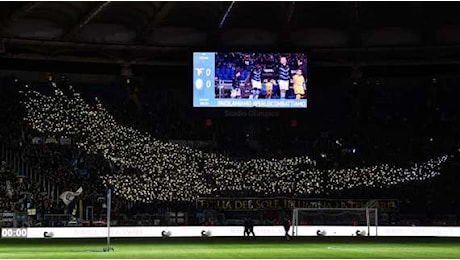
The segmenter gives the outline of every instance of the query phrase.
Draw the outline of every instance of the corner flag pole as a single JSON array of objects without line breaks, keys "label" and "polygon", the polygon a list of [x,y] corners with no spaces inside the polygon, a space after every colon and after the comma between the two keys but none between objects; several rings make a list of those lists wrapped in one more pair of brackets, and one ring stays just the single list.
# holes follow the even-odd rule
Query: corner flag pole
[{"label": "corner flag pole", "polygon": [[111,189],[108,189],[107,192],[106,209],[107,207],[107,245],[106,252],[113,251],[113,248],[110,247],[110,231],[111,213]]}]

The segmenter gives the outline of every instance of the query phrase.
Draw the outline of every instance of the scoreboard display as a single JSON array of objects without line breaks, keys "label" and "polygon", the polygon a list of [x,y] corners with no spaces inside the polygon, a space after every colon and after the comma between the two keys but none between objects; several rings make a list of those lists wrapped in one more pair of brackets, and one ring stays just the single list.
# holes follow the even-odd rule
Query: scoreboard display
[{"label": "scoreboard display", "polygon": [[0,238],[27,238],[27,228],[1,228],[1,233],[0,231],[1,236]]},{"label": "scoreboard display", "polygon": [[235,52],[193,52],[193,107],[244,107],[253,108],[257,107],[264,108],[307,108],[308,88],[307,54],[301,53],[257,53]]}]

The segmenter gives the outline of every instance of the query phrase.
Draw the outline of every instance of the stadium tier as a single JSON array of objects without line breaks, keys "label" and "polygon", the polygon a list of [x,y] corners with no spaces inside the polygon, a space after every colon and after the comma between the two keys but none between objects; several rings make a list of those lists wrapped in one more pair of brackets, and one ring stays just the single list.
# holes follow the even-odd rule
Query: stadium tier
[{"label": "stadium tier", "polygon": [[[102,226],[107,223],[104,210],[106,205],[105,190],[112,187],[115,196],[113,221],[115,225],[204,225],[242,225],[244,217],[251,216],[257,225],[275,225],[296,208],[314,207],[318,208],[379,207],[380,225],[423,224],[456,223],[457,219],[447,216],[448,206],[434,218],[426,220],[418,212],[416,195],[410,198],[415,202],[405,200],[404,196],[414,188],[437,186],[440,179],[449,178],[448,165],[455,161],[455,154],[441,154],[431,147],[412,162],[383,160],[370,163],[356,162],[356,148],[344,149],[346,141],[337,138],[333,144],[328,136],[320,137],[313,142],[328,142],[319,155],[312,155],[258,158],[236,156],[222,148],[206,147],[206,140],[201,148],[182,143],[178,139],[168,140],[154,134],[156,130],[143,131],[121,124],[123,112],[118,115],[112,110],[109,99],[104,100],[102,96],[92,96],[90,101],[85,94],[66,83],[52,80],[35,86],[12,80],[3,87],[5,95],[10,95],[5,108],[16,111],[9,114],[3,132],[1,155],[3,159],[2,165],[4,224],[8,226]],[[325,216],[313,214],[309,220],[298,224],[358,224],[358,217],[341,215],[326,223]],[[334,198],[339,194],[349,194],[346,200]],[[285,130],[295,132],[295,128],[287,124]],[[210,127],[207,123],[197,128],[205,129]],[[16,210],[14,216],[9,215],[12,209]],[[292,137],[288,133],[285,142]],[[362,191],[371,194],[363,196]]]}]

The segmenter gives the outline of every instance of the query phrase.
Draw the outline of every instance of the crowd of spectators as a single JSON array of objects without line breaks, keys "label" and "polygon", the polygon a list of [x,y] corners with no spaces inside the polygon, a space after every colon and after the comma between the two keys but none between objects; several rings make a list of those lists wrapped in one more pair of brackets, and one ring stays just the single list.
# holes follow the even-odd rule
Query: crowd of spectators
[{"label": "crowd of spectators", "polygon": [[216,75],[219,79],[226,80],[231,80],[235,75],[236,71],[240,71],[242,79],[245,79],[256,63],[261,64],[263,69],[275,69],[280,63],[280,58],[284,56],[287,60],[287,65],[293,70],[302,69],[303,75],[307,75],[307,58],[305,54],[299,53],[288,53],[284,54],[280,53],[251,53],[232,52],[228,53],[216,53]]},{"label": "crowd of spectators", "polygon": [[[13,170],[8,167],[5,161],[2,161],[2,167],[0,171],[0,214],[13,214],[7,224],[4,220],[2,225],[13,225],[13,223],[22,226],[30,226],[37,222],[39,219],[43,219],[43,214],[63,213],[58,211],[60,211],[62,204],[60,206],[56,201],[52,201],[49,195],[43,187],[38,183],[19,175]],[[32,214],[28,214],[28,210],[33,209],[36,211]]]},{"label": "crowd of spectators", "polygon": [[[110,163],[100,157],[86,154],[76,147],[71,136],[46,135],[31,128],[23,121],[23,106],[20,102],[20,91],[17,80],[7,79],[7,83],[1,84],[0,93],[2,97],[9,97],[0,103],[0,116],[2,123],[0,127],[0,144],[4,155],[8,153],[13,160],[7,165],[7,158],[3,158],[0,170],[0,211],[11,212],[17,216],[22,215],[27,216],[27,209],[36,209],[36,215],[26,219],[29,224],[33,222],[37,223],[45,221],[44,215],[70,215],[75,212],[72,207],[67,206],[60,200],[59,194],[65,191],[73,191],[81,187],[85,187],[85,192],[77,199],[82,201],[84,206],[94,206],[94,215],[98,216],[102,210],[102,204],[97,199],[105,196],[106,187],[101,184],[98,176],[114,169]],[[114,203],[114,210],[121,211],[129,205],[121,203]],[[14,169],[10,165],[14,164],[18,166]]]},{"label": "crowd of spectators", "polygon": [[[101,175],[104,185],[114,187],[116,194],[132,201],[152,202],[156,200],[165,201],[194,201],[199,195],[223,195],[235,192],[247,192],[260,195],[275,194],[288,194],[296,196],[306,196],[323,193],[329,190],[341,190],[361,186],[383,187],[410,181],[420,181],[440,175],[440,165],[449,158],[445,155],[404,168],[382,164],[369,167],[359,167],[341,170],[321,170],[316,167],[316,162],[307,156],[276,159],[235,160],[219,154],[208,153],[156,139],[150,135],[131,128],[119,125],[101,103],[97,102],[95,106],[90,105],[77,95],[67,95],[55,85],[55,94],[47,96],[35,91],[26,91],[24,104],[27,112],[26,120],[36,130],[46,133],[74,134],[78,137],[76,146],[88,153],[99,154],[122,169],[135,169],[136,175],[131,171],[120,171],[115,174]],[[323,179],[324,174],[328,179],[327,187]]]},{"label": "crowd of spectators", "polygon": [[[108,108],[100,100],[93,101],[74,91],[54,86],[51,93],[36,92],[32,87],[24,89],[22,104],[10,104],[12,108],[3,107],[3,116],[12,117],[18,111],[25,110],[27,124],[6,124],[12,131],[2,131],[2,140],[19,151],[23,151],[27,161],[62,190],[74,190],[80,186],[84,187],[83,200],[88,204],[98,204],[97,199],[104,191],[105,187],[112,187],[119,200],[114,208],[119,212],[126,212],[127,201],[138,204],[163,201],[171,203],[181,201],[187,202],[194,201],[197,196],[274,196],[279,195],[308,197],[315,196],[327,196],[331,193],[336,194],[352,189],[368,187],[378,189],[409,183],[417,183],[428,180],[440,175],[440,167],[446,162],[451,151],[442,151],[443,144],[437,150],[433,148],[440,139],[435,136],[426,136],[424,144],[431,153],[419,157],[419,162],[410,156],[402,158],[401,154],[413,154],[418,152],[415,147],[413,152],[404,149],[412,145],[373,147],[367,144],[377,141],[365,134],[378,132],[363,124],[362,132],[351,138],[330,135],[315,139],[310,146],[306,145],[306,135],[292,122],[273,130],[270,124],[248,132],[248,136],[243,143],[238,135],[232,136],[226,141],[227,145],[219,146],[218,152],[207,152],[173,144],[167,139],[196,138],[218,138],[226,139],[226,133],[231,133],[228,127],[217,128],[196,122],[179,108],[158,106],[145,113],[155,118],[165,117],[155,122],[171,122],[154,124],[152,129],[126,127],[118,123],[121,116],[113,113],[112,107]],[[366,153],[367,149],[378,152],[366,154],[366,163],[358,162],[354,164],[341,163],[336,159],[344,155],[350,157]],[[36,144],[31,141],[37,135],[43,140],[64,137],[72,138],[72,145],[60,145],[53,142]],[[244,145],[251,142],[268,143],[260,154],[246,150]],[[388,163],[388,157],[382,156],[385,150],[391,151],[397,159]],[[235,159],[225,153],[233,148],[243,159]],[[290,156],[294,154],[303,154],[306,149],[317,153],[310,156]],[[240,134],[251,127],[250,123],[246,126],[238,126]],[[180,120],[172,119],[168,114],[181,115]],[[394,117],[383,121],[389,124],[395,121]],[[261,159],[246,159],[251,156],[260,155]],[[391,132],[388,138],[399,136]],[[209,135],[203,135],[204,131],[213,132]],[[272,132],[285,133],[273,136]],[[171,124],[177,126],[171,132]],[[382,130],[394,131],[389,127]],[[418,142],[415,135],[413,143]],[[402,150],[397,153],[395,147]],[[381,119],[374,114],[377,120]]]}]

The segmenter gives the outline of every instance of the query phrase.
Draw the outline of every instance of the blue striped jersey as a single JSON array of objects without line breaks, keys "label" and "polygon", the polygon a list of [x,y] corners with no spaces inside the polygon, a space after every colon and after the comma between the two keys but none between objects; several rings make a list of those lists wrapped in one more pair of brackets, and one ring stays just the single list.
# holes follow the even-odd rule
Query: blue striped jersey
[{"label": "blue striped jersey", "polygon": [[251,73],[251,79],[255,81],[261,81],[262,69],[253,69]]},{"label": "blue striped jersey", "polygon": [[280,65],[278,68],[278,72],[279,80],[290,80],[291,75],[291,71],[288,65]]}]

